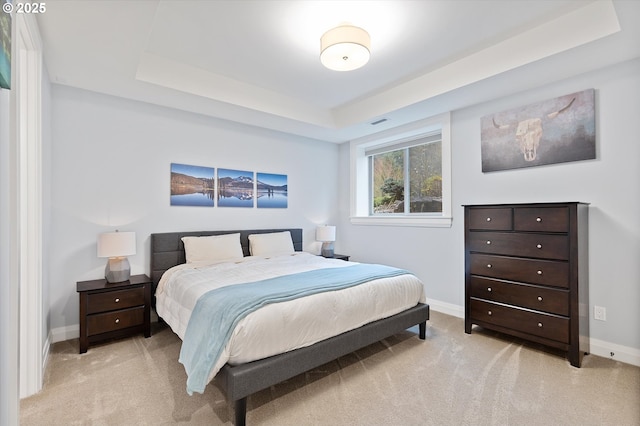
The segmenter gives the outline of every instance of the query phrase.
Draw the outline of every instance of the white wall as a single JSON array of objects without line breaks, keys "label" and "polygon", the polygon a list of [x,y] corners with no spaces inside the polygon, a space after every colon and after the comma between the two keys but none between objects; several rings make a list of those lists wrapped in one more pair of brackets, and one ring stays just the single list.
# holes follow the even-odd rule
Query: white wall
[{"label": "white wall", "polygon": [[[335,222],[339,149],[337,145],[259,129],[202,116],[58,85],[52,85],[52,131],[53,135],[51,217],[52,236],[49,247],[51,327],[56,341],[77,336],[78,310],[77,281],[103,277],[106,260],[96,258],[96,238],[99,233],[117,229],[137,232],[138,254],[129,257],[133,274],[149,272],[149,234],[156,232],[223,229],[292,227],[304,227],[305,250],[318,250],[314,241],[315,225]],[[184,207],[169,206],[171,162],[288,175],[288,209],[271,209]]]},{"label": "white wall", "polygon": [[[75,282],[101,277],[105,261],[95,257],[96,234],[116,228],[138,232],[138,254],[130,258],[133,273],[148,272],[149,233],[162,231],[303,226],[306,243],[312,242],[316,223],[337,223],[336,252],[352,255],[353,260],[387,263],[412,270],[424,280],[432,307],[461,315],[464,302],[464,260],[462,204],[512,202],[579,201],[590,202],[590,304],[607,307],[607,322],[591,320],[592,352],[608,354],[609,350],[640,359],[640,315],[637,308],[640,298],[640,168],[636,167],[640,153],[635,123],[640,112],[640,61],[637,60],[457,111],[452,112],[453,226],[445,229],[354,226],[349,223],[349,144],[338,147],[332,144],[303,139],[200,116],[56,85],[52,87],[53,133],[51,212],[52,235],[49,248],[51,328],[61,333],[57,340],[77,336],[78,306]],[[585,89],[596,88],[597,160],[482,174],[480,162],[480,117],[487,114]],[[180,207],[169,207],[169,164],[173,162],[288,174],[289,178],[289,206],[288,210]]]},{"label": "white wall", "polygon": [[[348,221],[349,185],[341,185],[340,206],[339,241],[343,251],[355,260],[384,262],[413,270],[425,282],[427,294],[435,308],[464,315],[464,241],[463,204],[564,201],[590,202],[589,251],[590,309],[597,305],[607,308],[607,322],[590,320],[593,353],[608,355],[611,350],[633,363],[640,361],[640,192],[640,146],[637,135],[637,123],[640,116],[640,59],[461,110],[452,112],[453,225],[450,229],[353,226]],[[589,88],[596,89],[597,160],[482,174],[480,146],[480,116],[540,101]],[[342,144],[340,154],[340,178],[345,182],[349,180],[348,144]]]}]

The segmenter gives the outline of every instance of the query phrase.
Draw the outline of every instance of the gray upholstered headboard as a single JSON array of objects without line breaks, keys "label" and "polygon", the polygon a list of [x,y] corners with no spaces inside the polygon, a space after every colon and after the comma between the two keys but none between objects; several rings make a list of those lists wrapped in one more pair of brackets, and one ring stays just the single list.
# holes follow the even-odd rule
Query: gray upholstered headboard
[{"label": "gray upholstered headboard", "polygon": [[151,234],[151,266],[150,271],[152,280],[155,288],[164,272],[168,269],[172,267],[186,262],[184,245],[181,238],[185,236],[204,236],[219,235],[233,233],[240,233],[240,240],[245,257],[249,255],[249,247],[248,236],[252,234],[290,231],[295,251],[302,251],[303,247],[302,236],[302,229],[296,228],[291,229],[268,229],[246,230],[200,231],[161,233],[157,233]]}]

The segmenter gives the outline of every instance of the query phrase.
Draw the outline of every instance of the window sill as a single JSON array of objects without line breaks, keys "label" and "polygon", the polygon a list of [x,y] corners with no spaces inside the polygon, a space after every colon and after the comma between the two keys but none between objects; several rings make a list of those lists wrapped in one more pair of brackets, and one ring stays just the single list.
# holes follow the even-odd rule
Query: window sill
[{"label": "window sill", "polygon": [[351,224],[356,225],[390,226],[428,227],[435,227],[440,228],[451,227],[452,221],[452,217],[444,217],[440,216],[436,217],[420,216],[411,217],[407,216],[384,217],[378,216],[358,216],[350,218]]}]

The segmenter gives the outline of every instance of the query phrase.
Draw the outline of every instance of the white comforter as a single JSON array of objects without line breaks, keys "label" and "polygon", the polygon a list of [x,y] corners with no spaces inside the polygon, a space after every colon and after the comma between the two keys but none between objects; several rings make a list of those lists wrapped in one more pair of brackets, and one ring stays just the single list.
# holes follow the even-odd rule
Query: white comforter
[{"label": "white comforter", "polygon": [[[210,381],[225,363],[241,364],[310,345],[328,338],[359,327],[367,323],[393,315],[425,301],[423,284],[417,277],[408,274],[389,278],[380,279],[342,290],[317,294],[290,301],[268,305],[249,315],[240,321],[209,378]],[[246,257],[240,261],[211,264],[182,264],[168,270],[160,280],[156,293],[156,311],[183,340],[191,313],[199,297],[210,290],[232,284],[257,281],[278,276],[325,268],[348,267],[356,263],[333,259],[328,259],[302,252],[296,254],[271,257]]]}]

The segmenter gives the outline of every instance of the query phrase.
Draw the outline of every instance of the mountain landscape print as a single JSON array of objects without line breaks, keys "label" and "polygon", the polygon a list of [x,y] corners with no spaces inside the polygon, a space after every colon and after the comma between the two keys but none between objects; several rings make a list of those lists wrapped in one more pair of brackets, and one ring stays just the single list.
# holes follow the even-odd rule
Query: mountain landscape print
[{"label": "mountain landscape print", "polygon": [[201,206],[214,207],[215,175],[215,169],[213,168],[173,163],[171,165],[171,187],[170,204],[173,206]]},{"label": "mountain landscape print", "polygon": [[254,173],[250,171],[246,171],[227,169],[218,169],[218,181],[217,185],[218,191],[217,199],[218,207],[253,207],[255,195],[254,190]]},{"label": "mountain landscape print", "polygon": [[287,208],[288,194],[287,175],[264,173],[257,173],[257,186],[257,208]]},{"label": "mountain landscape print", "polygon": [[[1,13],[0,16],[0,88],[11,89],[11,25],[12,27],[11,16],[9,13]],[[1,0],[3,8],[8,4],[8,0]]]}]

